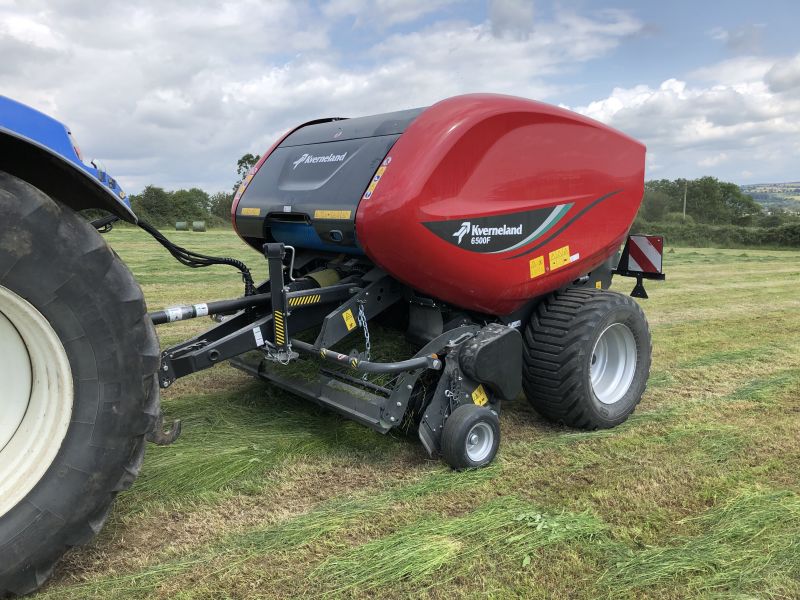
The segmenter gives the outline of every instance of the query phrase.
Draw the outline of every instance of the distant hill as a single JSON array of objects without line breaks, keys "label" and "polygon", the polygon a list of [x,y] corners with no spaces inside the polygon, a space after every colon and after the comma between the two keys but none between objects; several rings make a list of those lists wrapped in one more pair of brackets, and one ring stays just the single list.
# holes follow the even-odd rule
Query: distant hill
[{"label": "distant hill", "polygon": [[740,186],[742,192],[750,196],[760,204],[768,211],[772,209],[780,208],[787,211],[800,213],[800,181],[794,182],[752,184]]}]

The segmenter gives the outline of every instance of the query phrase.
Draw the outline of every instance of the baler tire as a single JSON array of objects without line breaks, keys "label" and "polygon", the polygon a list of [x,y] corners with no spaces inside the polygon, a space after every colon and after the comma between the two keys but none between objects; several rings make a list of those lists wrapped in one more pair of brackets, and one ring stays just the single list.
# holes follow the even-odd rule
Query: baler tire
[{"label": "baler tire", "polygon": [[[455,470],[461,470],[479,468],[490,464],[495,457],[500,443],[500,432],[498,415],[490,409],[474,404],[464,404],[457,407],[446,419],[443,427],[441,443],[442,457],[447,464]],[[474,431],[489,436],[487,446],[479,457],[470,457],[469,446],[469,436]]]},{"label": "baler tire", "polygon": [[[142,465],[147,435],[160,413],[157,373],[160,362],[160,350],[154,327],[149,319],[141,289],[126,266],[112,252],[100,235],[80,216],[22,180],[0,171],[0,288],[20,306],[27,306],[58,343],[64,384],[58,397],[62,400],[62,440],[55,438],[48,448],[55,456],[37,466],[20,491],[21,500],[9,499],[0,513],[0,597],[29,594],[39,588],[52,572],[57,561],[69,548],[89,542],[102,528],[116,494],[132,485]],[[57,394],[48,387],[36,396],[54,402]],[[0,475],[2,475],[2,450],[12,448],[10,443],[0,449]],[[37,355],[29,345],[32,369]]]},{"label": "baler tire", "polygon": [[[546,297],[536,308],[525,331],[523,349],[523,388],[526,396],[537,412],[549,421],[583,429],[591,430],[614,427],[624,422],[635,409],[645,391],[651,364],[652,344],[648,323],[642,310],[634,299],[618,293],[588,288],[567,288]],[[628,345],[635,354],[629,383],[624,391],[606,395],[592,380],[592,366],[599,339],[613,327],[617,327],[621,337],[629,340]],[[621,360],[630,365],[632,355]]]}]

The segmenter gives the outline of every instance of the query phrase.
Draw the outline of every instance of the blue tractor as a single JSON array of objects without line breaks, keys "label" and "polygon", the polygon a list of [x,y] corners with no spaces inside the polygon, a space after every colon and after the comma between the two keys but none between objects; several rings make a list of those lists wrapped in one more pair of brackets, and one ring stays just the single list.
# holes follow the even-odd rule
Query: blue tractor
[{"label": "blue tractor", "polygon": [[161,355],[153,324],[148,317],[142,292],[128,269],[110,249],[89,221],[77,211],[100,208],[111,215],[95,225],[107,227],[114,219],[137,222],[124,190],[97,164],[85,163],[68,127],[50,117],[0,95],[0,372],[2,417],[0,421],[0,596],[30,593],[45,581],[59,557],[70,547],[87,542],[101,529],[115,494],[131,485],[141,465],[147,437],[154,438],[160,414],[157,372]]}]

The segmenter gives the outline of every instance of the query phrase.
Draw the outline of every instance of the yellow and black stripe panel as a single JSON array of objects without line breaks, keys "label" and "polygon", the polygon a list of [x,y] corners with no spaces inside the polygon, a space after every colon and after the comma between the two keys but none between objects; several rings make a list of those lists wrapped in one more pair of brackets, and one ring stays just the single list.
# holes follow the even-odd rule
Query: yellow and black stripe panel
[{"label": "yellow and black stripe panel", "polygon": [[315,294],[290,298],[289,299],[289,307],[295,307],[311,305],[320,302],[321,298],[321,294]]},{"label": "yellow and black stripe panel", "polygon": [[274,313],[275,337],[275,343],[280,346],[285,345],[286,340],[285,323],[284,316],[283,312],[275,310]]}]

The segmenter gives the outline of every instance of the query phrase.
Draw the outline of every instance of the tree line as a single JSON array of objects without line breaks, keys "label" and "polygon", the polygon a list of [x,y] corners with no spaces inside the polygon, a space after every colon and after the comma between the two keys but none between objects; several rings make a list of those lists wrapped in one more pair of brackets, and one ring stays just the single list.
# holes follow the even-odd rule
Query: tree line
[{"label": "tree line", "polygon": [[671,243],[693,246],[744,247],[751,246],[800,247],[800,215],[773,207],[766,209],[751,196],[743,192],[736,184],[720,181],[713,177],[704,177],[699,179],[653,180],[646,182],[643,200],[633,228],[635,232],[662,234]]},{"label": "tree line", "polygon": [[[777,208],[764,209],[753,197],[743,192],[738,185],[708,176],[697,179],[651,180],[646,182],[643,200],[633,230],[641,232],[663,233],[674,243],[697,245],[741,246],[746,245],[800,246],[800,215]],[[178,221],[204,220],[212,227],[229,227],[231,205],[236,190],[248,172],[259,159],[258,155],[244,154],[237,163],[238,179],[230,192],[208,193],[198,188],[169,191],[153,185],[148,186],[139,194],[131,195],[132,208],[142,218],[159,227],[170,228]]]},{"label": "tree line", "polygon": [[231,192],[218,192],[210,194],[198,188],[183,189],[168,191],[158,186],[148,185],[140,194],[131,194],[130,199],[132,208],[139,217],[158,227],[173,227],[177,221],[206,221],[209,226],[217,227],[230,225],[230,211],[235,192],[250,169],[259,160],[259,156],[248,153],[242,156],[237,163],[238,180],[234,183]]},{"label": "tree line", "polygon": [[800,222],[800,216],[780,209],[765,210],[752,196],[742,192],[738,185],[708,176],[697,179],[652,180],[645,183],[645,191],[638,217],[640,221],[655,223],[668,222],[689,224],[698,223],[710,225],[730,225],[748,227],[773,227]]}]

